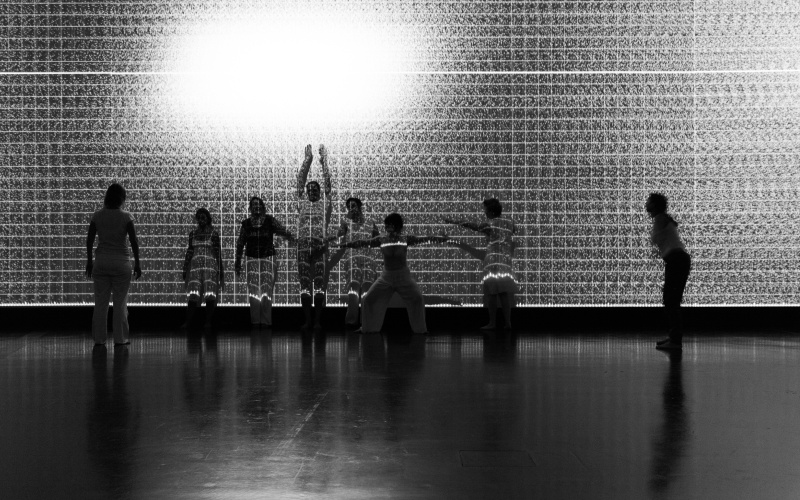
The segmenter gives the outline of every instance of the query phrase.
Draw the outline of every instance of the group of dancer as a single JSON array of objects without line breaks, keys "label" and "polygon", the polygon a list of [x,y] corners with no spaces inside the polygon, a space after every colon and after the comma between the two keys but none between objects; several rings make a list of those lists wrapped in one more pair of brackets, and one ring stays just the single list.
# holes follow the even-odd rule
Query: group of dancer
[{"label": "group of dancer", "polygon": [[[405,234],[403,216],[392,212],[383,221],[383,234],[378,229],[378,225],[365,214],[362,200],[353,196],[346,200],[346,218],[334,232],[329,228],[333,207],[332,185],[326,147],[319,146],[319,159],[323,176],[322,183],[307,180],[313,160],[313,149],[309,144],[297,175],[297,224],[295,233],[267,212],[265,202],[258,196],[251,197],[248,205],[249,217],[242,222],[236,243],[235,274],[245,274],[252,325],[269,327],[272,323],[272,303],[277,267],[274,237],[278,236],[295,245],[301,304],[305,320],[302,329],[319,329],[326,302],[326,290],[330,272],[345,255],[343,270],[348,282],[346,325],[357,328],[364,333],[380,333],[387,306],[395,292],[404,300],[413,333],[426,334],[425,299],[408,266],[407,257],[408,247],[429,243],[451,244],[483,262],[483,303],[490,317],[484,329],[495,329],[498,304],[503,313],[504,328],[511,329],[511,313],[518,287],[512,263],[514,257],[516,226],[512,220],[504,216],[501,202],[494,198],[483,200],[484,220],[476,221],[446,218],[442,221],[484,234],[486,247],[479,249],[445,235],[423,236]],[[113,294],[113,331],[115,344],[129,344],[126,301],[132,273],[137,281],[141,276],[139,247],[132,216],[121,208],[126,199],[126,190],[116,182],[108,188],[102,209],[93,214],[88,231],[86,275],[94,280],[95,305],[92,330],[95,342],[102,345],[107,339],[106,321],[109,302]],[[206,323],[210,323],[225,283],[224,262],[220,236],[207,209],[199,207],[195,214],[196,226],[189,234],[183,269],[188,305],[185,326],[189,326],[199,306],[206,303]],[[691,266],[691,260],[678,234],[677,223],[667,212],[667,198],[659,193],[651,193],[645,207],[652,218],[651,242],[657,247],[666,265],[663,298],[670,325],[669,337],[657,343],[658,349],[682,349],[682,331],[680,306]],[[375,249],[379,249],[383,259],[383,270],[378,276]],[[132,268],[126,239],[130,241],[134,263]],[[94,240],[99,234],[99,242],[93,257]]]}]

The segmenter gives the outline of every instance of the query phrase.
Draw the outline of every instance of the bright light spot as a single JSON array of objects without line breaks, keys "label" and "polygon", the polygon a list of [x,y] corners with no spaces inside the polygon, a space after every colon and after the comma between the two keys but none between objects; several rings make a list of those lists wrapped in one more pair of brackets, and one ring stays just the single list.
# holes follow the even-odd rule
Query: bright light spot
[{"label": "bright light spot", "polygon": [[295,126],[302,126],[324,122],[376,119],[401,100],[402,84],[398,75],[406,59],[401,39],[391,28],[365,16],[305,12],[288,15],[265,14],[258,19],[220,20],[195,29],[192,34],[182,39],[178,48],[180,83],[178,90],[180,103],[189,113],[218,120],[241,122],[240,126],[255,123]]}]

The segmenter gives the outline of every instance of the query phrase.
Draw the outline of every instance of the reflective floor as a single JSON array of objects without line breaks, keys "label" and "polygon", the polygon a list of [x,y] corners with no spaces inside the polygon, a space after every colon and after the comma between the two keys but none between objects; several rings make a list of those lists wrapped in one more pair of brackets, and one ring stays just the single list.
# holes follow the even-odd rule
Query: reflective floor
[{"label": "reflective floor", "polygon": [[291,332],[255,333],[224,332],[190,335],[169,332],[137,332],[130,346],[94,348],[87,336],[49,332],[1,336],[0,484],[3,498],[344,498],[641,498],[800,499],[800,341],[795,336],[731,335],[687,338],[683,355],[667,355],[653,348],[654,335],[546,334],[483,336],[467,333],[404,337],[334,333],[306,336]]}]

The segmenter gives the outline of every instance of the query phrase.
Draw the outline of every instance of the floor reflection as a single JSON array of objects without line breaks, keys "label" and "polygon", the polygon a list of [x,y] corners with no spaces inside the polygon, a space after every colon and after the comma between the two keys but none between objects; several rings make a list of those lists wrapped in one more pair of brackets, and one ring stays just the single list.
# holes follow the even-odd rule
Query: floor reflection
[{"label": "floor reflection", "polygon": [[679,471],[681,457],[685,454],[689,433],[689,424],[685,402],[686,398],[684,390],[682,374],[682,362],[683,354],[680,350],[665,353],[668,357],[669,363],[662,390],[662,400],[663,420],[661,425],[656,432],[653,439],[653,454],[650,484],[651,489],[657,493],[665,492]]}]

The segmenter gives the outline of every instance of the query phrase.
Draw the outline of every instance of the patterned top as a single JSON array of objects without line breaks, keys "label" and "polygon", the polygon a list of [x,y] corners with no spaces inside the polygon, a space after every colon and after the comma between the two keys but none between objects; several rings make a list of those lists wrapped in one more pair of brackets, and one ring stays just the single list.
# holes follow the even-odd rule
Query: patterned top
[{"label": "patterned top", "polygon": [[210,257],[217,260],[220,270],[222,270],[221,243],[219,233],[212,227],[208,227],[203,230],[197,229],[193,229],[189,234],[189,244],[187,249],[183,268],[184,272],[188,272],[191,266],[192,259],[195,257]]},{"label": "patterned top", "polygon": [[490,219],[482,225],[482,231],[487,237],[486,257],[484,261],[484,280],[491,278],[509,278],[514,279],[512,267],[512,258],[514,250],[513,236],[516,232],[516,226],[512,220],[500,217]]},{"label": "patterned top", "polygon": [[311,239],[322,240],[327,237],[327,227],[329,222],[332,209],[331,199],[327,196],[324,196],[314,203],[306,199],[301,199],[297,201],[297,207],[299,215],[298,224],[298,248],[309,248]]},{"label": "patterned top", "polygon": [[285,227],[273,217],[269,215],[264,215],[263,221],[258,225],[254,224],[252,218],[248,218],[242,221],[240,232],[236,244],[236,264],[240,265],[243,252],[250,258],[264,258],[275,255],[275,251],[273,237],[276,234],[286,238],[290,237]]}]

